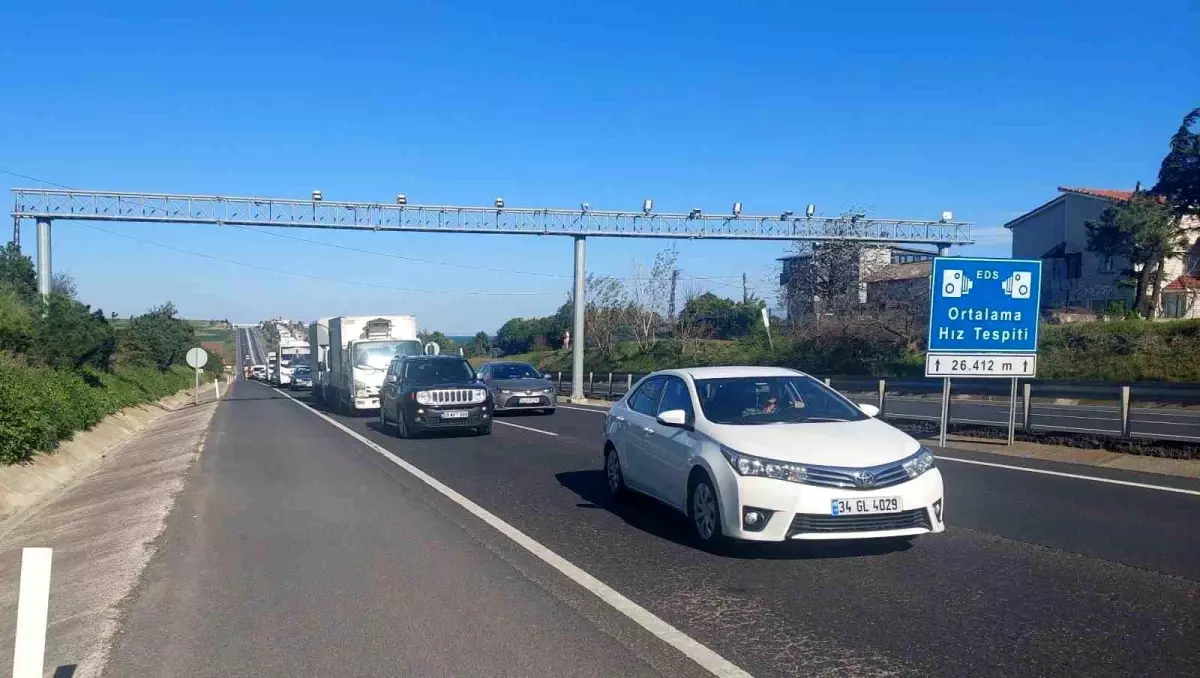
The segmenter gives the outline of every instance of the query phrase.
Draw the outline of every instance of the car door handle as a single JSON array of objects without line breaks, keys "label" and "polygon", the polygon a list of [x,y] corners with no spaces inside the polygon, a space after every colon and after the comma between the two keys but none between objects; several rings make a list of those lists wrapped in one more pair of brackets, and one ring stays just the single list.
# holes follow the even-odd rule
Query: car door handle
[{"label": "car door handle", "polygon": [[626,421],[624,417],[620,416],[616,416],[615,419],[617,421],[622,423]]},{"label": "car door handle", "polygon": [[649,427],[644,427],[643,426],[642,431],[647,434],[654,434],[655,430]]}]

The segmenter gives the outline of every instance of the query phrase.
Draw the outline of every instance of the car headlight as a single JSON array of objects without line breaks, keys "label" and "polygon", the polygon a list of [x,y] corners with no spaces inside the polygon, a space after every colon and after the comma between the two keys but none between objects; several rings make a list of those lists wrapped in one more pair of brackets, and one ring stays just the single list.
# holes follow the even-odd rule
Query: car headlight
[{"label": "car headlight", "polygon": [[722,446],[721,451],[733,468],[739,475],[765,477],[801,483],[807,481],[807,469],[801,465],[787,462],[756,457],[740,453],[728,447]]},{"label": "car headlight", "polygon": [[433,401],[430,392],[424,391],[419,391],[415,393],[415,398],[418,404],[425,405],[432,405]]},{"label": "car headlight", "polygon": [[926,447],[922,446],[917,453],[904,462],[902,466],[910,478],[916,478],[934,467],[934,457],[931,451]]}]

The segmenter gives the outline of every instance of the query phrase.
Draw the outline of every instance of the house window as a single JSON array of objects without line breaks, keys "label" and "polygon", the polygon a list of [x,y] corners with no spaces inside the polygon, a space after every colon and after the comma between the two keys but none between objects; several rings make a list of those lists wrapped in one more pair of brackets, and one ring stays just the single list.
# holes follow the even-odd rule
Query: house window
[{"label": "house window", "polygon": [[1082,253],[1066,254],[1067,276],[1070,279],[1082,278]]},{"label": "house window", "polygon": [[1116,265],[1113,257],[1105,255],[1100,257],[1099,270],[1100,273],[1110,274],[1116,272]]},{"label": "house window", "polygon": [[1163,310],[1163,316],[1167,318],[1180,318],[1184,317],[1187,309],[1187,306],[1184,294],[1164,294],[1162,298]]}]

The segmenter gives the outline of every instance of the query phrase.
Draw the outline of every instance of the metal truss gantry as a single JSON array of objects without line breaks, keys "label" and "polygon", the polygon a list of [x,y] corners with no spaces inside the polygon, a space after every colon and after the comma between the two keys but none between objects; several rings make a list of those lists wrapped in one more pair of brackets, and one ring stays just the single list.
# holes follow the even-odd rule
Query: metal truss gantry
[{"label": "metal truss gantry", "polygon": [[643,238],[807,241],[848,240],[887,243],[911,243],[944,246],[971,243],[969,222],[881,219],[866,217],[806,217],[787,214],[763,216],[552,209],[336,202],[266,198],[15,188],[14,218],[57,219],[257,226],[357,230]]},{"label": "metal truss gantry", "polygon": [[[39,292],[49,294],[51,278],[51,221],[56,220],[105,221],[329,229],[384,232],[421,232],[565,236],[574,237],[574,298],[584,298],[585,238],[594,237],[774,241],[851,241],[888,244],[923,244],[937,246],[940,254],[950,246],[972,243],[969,222],[881,219],[861,215],[832,217],[796,216],[790,212],[768,216],[702,214],[698,209],[685,213],[634,212],[590,210],[584,204],[578,209],[508,208],[498,199],[495,207],[484,207],[343,202],[312,200],[80,190],[15,188],[14,223],[26,218],[37,221],[38,270]],[[575,305],[572,400],[583,399],[583,304]]]}]

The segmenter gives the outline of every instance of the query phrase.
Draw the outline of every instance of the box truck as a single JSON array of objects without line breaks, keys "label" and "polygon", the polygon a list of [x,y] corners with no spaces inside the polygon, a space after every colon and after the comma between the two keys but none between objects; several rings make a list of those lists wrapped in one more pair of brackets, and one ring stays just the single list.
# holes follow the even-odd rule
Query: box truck
[{"label": "box truck", "polygon": [[328,324],[329,343],[326,356],[327,380],[323,389],[324,403],[336,411],[355,413],[379,408],[379,395],[387,368],[395,355],[421,355],[423,350],[417,335],[416,318],[411,315],[383,315],[379,316],[343,316],[331,318]]}]

